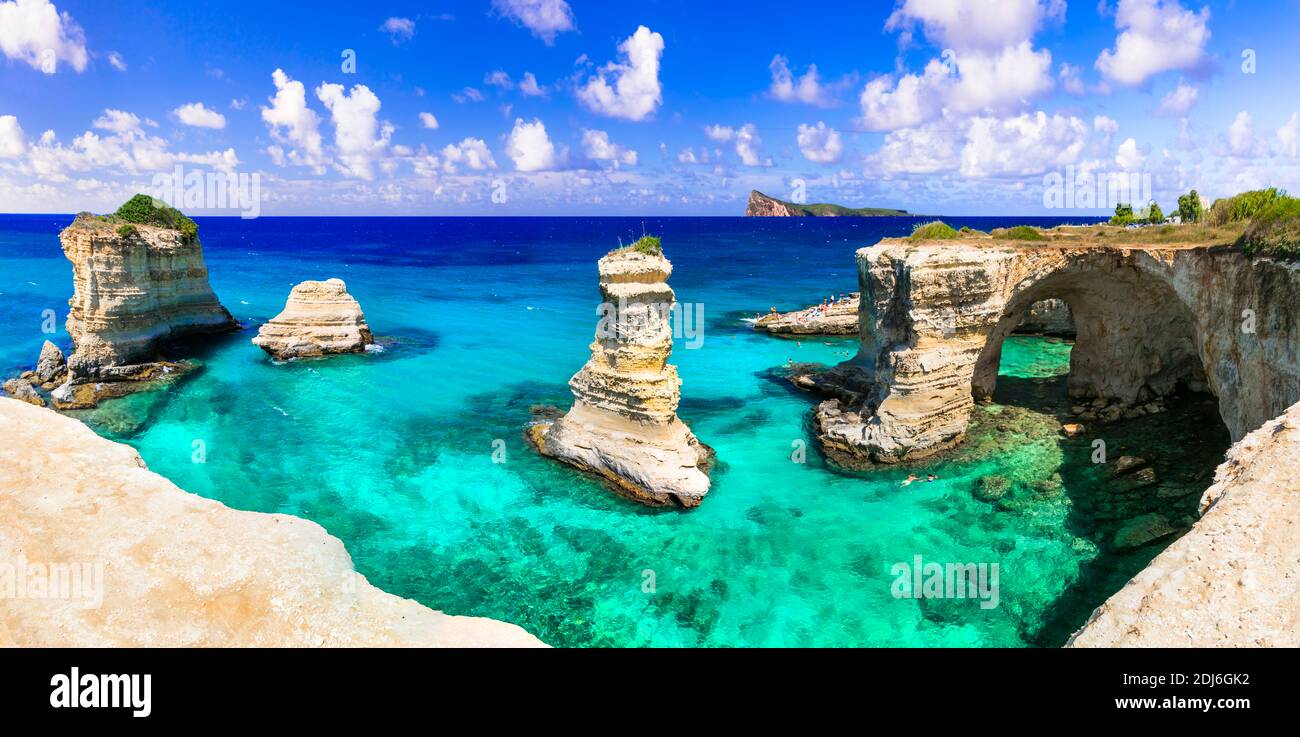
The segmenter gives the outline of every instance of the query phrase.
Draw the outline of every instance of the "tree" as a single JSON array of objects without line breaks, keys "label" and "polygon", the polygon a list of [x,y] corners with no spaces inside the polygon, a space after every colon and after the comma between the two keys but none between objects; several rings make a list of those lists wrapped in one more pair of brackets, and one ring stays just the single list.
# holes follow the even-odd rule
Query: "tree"
[{"label": "tree", "polygon": [[1149,205],[1149,213],[1146,222],[1150,224],[1161,224],[1164,220],[1164,215],[1158,204],[1153,199]]},{"label": "tree", "polygon": [[1178,209],[1180,218],[1183,223],[1193,223],[1201,221],[1203,214],[1203,208],[1200,196],[1194,188],[1188,194],[1178,197]]},{"label": "tree", "polygon": [[1110,220],[1110,224],[1115,225],[1126,225],[1134,221],[1134,214],[1132,205],[1128,203],[1118,203],[1115,209],[1115,213]]}]

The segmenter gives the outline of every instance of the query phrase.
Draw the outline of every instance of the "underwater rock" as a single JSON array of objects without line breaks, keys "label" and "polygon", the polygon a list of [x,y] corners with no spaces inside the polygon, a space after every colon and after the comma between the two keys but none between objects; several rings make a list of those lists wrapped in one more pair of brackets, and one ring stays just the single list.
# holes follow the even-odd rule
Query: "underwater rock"
[{"label": "underwater rock", "polygon": [[709,474],[713,452],[701,443],[675,413],[680,400],[680,381],[675,367],[667,363],[672,349],[672,330],[669,313],[676,296],[666,283],[673,266],[660,254],[625,248],[609,253],[598,262],[603,316],[590,347],[592,357],[570,381],[575,405],[559,420],[535,422],[526,429],[526,436],[539,452],[603,477],[617,493],[651,506],[698,507],[710,486]]},{"label": "underwater rock", "polygon": [[999,475],[990,475],[979,478],[973,487],[972,492],[976,499],[986,502],[994,502],[1006,495],[1011,485],[1007,478]]},{"label": "underwater rock", "polygon": [[1141,467],[1147,463],[1145,459],[1137,457],[1125,455],[1118,458],[1109,470],[1110,477],[1114,477],[1122,475]]},{"label": "underwater rock", "polygon": [[334,278],[324,281],[304,281],[293,287],[282,312],[263,325],[251,342],[275,358],[281,360],[363,352],[374,340],[359,303],[347,292],[346,285],[341,279]]},{"label": "underwater rock", "polygon": [[1158,513],[1150,513],[1133,519],[1122,525],[1113,535],[1112,544],[1116,549],[1123,550],[1137,548],[1178,532],[1178,528],[1171,525],[1169,520],[1163,515]]},{"label": "underwater rock", "polygon": [[45,407],[45,402],[27,379],[19,378],[15,378],[4,382],[2,388],[5,393],[17,400],[40,407]]}]

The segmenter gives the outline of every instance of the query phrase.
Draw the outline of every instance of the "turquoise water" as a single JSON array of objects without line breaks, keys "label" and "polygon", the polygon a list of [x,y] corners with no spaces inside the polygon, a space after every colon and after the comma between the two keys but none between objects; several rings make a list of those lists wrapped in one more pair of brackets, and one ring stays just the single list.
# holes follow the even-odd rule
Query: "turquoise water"
[{"label": "turquoise water", "polygon": [[[214,290],[247,328],[198,351],[204,370],[169,391],[137,395],[82,416],[102,433],[137,447],[151,468],[187,490],[242,509],[306,516],[344,540],[360,571],[379,587],[452,613],[486,616],[518,623],[550,644],[568,646],[1055,646],[1160,548],[1119,555],[1106,550],[1107,528],[1080,514],[1079,503],[1099,481],[1083,446],[1056,433],[1070,344],[1013,336],[1004,350],[998,404],[980,408],[968,448],[926,466],[844,474],[826,466],[808,432],[812,398],[792,390],[780,377],[787,361],[833,363],[852,355],[856,342],[842,339],[782,340],[754,334],[740,320],[774,305],[784,310],[856,288],[852,250],[911,223],[779,225],[730,219],[598,220],[201,220]],[[719,456],[712,489],[701,507],[690,512],[648,509],[614,496],[596,482],[531,452],[520,433],[534,404],[570,404],[566,381],[584,362],[596,320],[596,257],[644,229],[664,234],[679,300],[703,304],[707,321],[703,348],[674,350],[684,385],[680,415]],[[67,219],[0,221],[0,365],[8,373],[32,363],[42,340],[36,318],[47,304],[65,312],[69,276],[53,235]],[[248,343],[259,322],[278,312],[291,285],[305,278],[346,279],[385,352],[277,365]],[[985,610],[974,600],[895,599],[891,566],[918,556],[934,562],[999,564],[999,606]],[[996,505],[974,499],[971,488],[990,473],[1008,477],[1013,491]],[[1123,442],[1137,447],[1171,441],[1153,424]],[[1215,437],[1188,468],[1214,463],[1227,439]],[[901,487],[909,472],[940,477]],[[993,219],[969,219],[973,227],[997,227]],[[201,441],[206,462],[195,463],[196,441]],[[791,460],[806,445],[806,463]],[[504,463],[492,451],[504,441]]]}]

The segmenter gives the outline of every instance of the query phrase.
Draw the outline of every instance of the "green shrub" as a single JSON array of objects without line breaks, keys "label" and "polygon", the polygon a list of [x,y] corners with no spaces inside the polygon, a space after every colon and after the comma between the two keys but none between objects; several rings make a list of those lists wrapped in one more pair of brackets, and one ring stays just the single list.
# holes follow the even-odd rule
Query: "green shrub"
[{"label": "green shrub", "polygon": [[662,249],[661,238],[656,236],[644,235],[639,239],[628,247],[632,250],[648,255],[657,256],[662,255]]},{"label": "green shrub", "polygon": [[1266,189],[1244,192],[1231,197],[1216,200],[1212,206],[1207,220],[1212,225],[1219,226],[1232,222],[1251,220],[1281,200],[1287,199],[1285,191],[1274,187]]},{"label": "green shrub", "polygon": [[958,232],[942,221],[933,221],[926,223],[917,225],[910,236],[910,240],[918,241],[925,240],[943,240],[954,239],[958,237]]},{"label": "green shrub", "polygon": [[1238,243],[1251,256],[1269,256],[1293,260],[1300,259],[1300,198],[1283,197],[1253,219]]},{"label": "green shrub", "polygon": [[1131,203],[1117,203],[1114,214],[1109,221],[1111,225],[1123,226],[1134,222],[1134,212]]},{"label": "green shrub", "polygon": [[989,234],[986,232],[966,226],[959,229],[959,233],[964,236],[984,236]]},{"label": "green shrub", "polygon": [[1150,224],[1158,224],[1163,223],[1165,217],[1159,205],[1154,201],[1152,201],[1149,206],[1146,222]]},{"label": "green shrub", "polygon": [[116,231],[119,236],[126,238],[135,236],[138,233],[136,228],[133,224],[125,223],[118,227]]},{"label": "green shrub", "polygon": [[993,236],[998,239],[1005,240],[1032,241],[1044,241],[1049,239],[1035,228],[1025,225],[1021,225],[1010,228],[998,229],[993,230]]},{"label": "green shrub", "polygon": [[177,210],[147,195],[137,194],[121,206],[115,214],[115,218],[129,223],[151,225],[180,231],[186,239],[193,239],[197,237],[198,225]]},{"label": "green shrub", "polygon": [[1203,216],[1203,208],[1200,197],[1196,190],[1192,189],[1189,193],[1178,198],[1178,212],[1182,223],[1187,224],[1199,222]]}]

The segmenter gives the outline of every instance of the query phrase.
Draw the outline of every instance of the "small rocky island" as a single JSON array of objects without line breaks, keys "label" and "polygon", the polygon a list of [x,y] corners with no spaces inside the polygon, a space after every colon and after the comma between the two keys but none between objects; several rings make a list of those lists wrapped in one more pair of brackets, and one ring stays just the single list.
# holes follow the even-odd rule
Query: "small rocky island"
[{"label": "small rocky island", "polygon": [[527,438],[541,453],[600,476],[618,493],[651,506],[697,507],[709,489],[712,453],[676,415],[681,383],[674,366],[667,364],[672,348],[672,331],[669,313],[676,297],[666,282],[672,271],[671,263],[663,256],[658,238],[646,237],[631,246],[611,252],[599,260],[599,275],[604,315],[591,346],[591,360],[569,381],[575,400],[572,410],[558,419],[541,421],[526,428]]},{"label": "small rocky island", "polygon": [[747,205],[745,216],[766,217],[860,217],[905,216],[910,215],[906,210],[883,208],[853,208],[835,204],[818,203],[814,204],[802,204],[785,201],[770,197],[756,190],[752,190]]},{"label": "small rocky island", "polygon": [[367,346],[373,343],[373,337],[359,303],[348,293],[345,282],[335,277],[324,281],[304,281],[293,287],[283,311],[262,326],[251,342],[278,360],[319,357],[338,354],[365,352]]}]

